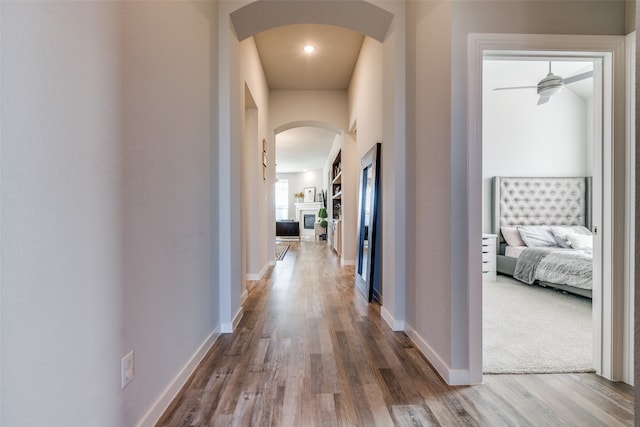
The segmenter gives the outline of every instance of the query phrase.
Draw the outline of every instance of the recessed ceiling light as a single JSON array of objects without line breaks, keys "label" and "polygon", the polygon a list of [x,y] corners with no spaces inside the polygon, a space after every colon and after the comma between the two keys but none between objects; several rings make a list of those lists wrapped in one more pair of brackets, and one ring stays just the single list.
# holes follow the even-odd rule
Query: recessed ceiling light
[{"label": "recessed ceiling light", "polygon": [[304,51],[307,53],[312,53],[315,49],[316,48],[312,45],[307,45],[304,47]]}]

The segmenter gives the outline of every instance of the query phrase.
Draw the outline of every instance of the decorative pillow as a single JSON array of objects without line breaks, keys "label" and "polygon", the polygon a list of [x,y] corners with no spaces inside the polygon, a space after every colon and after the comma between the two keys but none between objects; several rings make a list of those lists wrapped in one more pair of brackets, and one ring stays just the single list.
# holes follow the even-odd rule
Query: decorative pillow
[{"label": "decorative pillow", "polygon": [[552,226],[551,231],[555,239],[560,246],[564,248],[572,248],[571,243],[568,241],[567,236],[569,233],[573,233],[583,235],[591,235],[591,233],[586,227],[582,226]]},{"label": "decorative pillow", "polygon": [[569,233],[567,236],[567,240],[571,243],[571,247],[577,250],[592,252],[593,250],[593,235],[588,235],[573,233]]},{"label": "decorative pillow", "polygon": [[516,227],[501,227],[501,232],[504,239],[509,246],[526,246],[522,239]]},{"label": "decorative pillow", "polygon": [[557,247],[559,246],[552,233],[549,226],[518,226],[517,229],[526,246],[531,247]]}]

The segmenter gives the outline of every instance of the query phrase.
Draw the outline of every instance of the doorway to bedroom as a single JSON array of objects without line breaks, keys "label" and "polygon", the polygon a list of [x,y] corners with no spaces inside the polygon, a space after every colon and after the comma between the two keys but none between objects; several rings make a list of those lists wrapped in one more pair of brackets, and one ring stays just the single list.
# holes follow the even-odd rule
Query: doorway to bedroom
[{"label": "doorway to bedroom", "polygon": [[[483,56],[482,108],[483,112],[482,155],[483,305],[483,373],[550,373],[594,371],[594,317],[592,300],[593,286],[600,290],[600,282],[594,272],[593,223],[592,212],[600,211],[600,196],[593,197],[593,187],[601,188],[601,170],[595,166],[600,159],[602,143],[597,134],[602,125],[596,110],[602,93],[597,89],[602,67],[601,59],[536,53],[494,52]],[[596,259],[595,271],[600,271],[600,260]]]}]

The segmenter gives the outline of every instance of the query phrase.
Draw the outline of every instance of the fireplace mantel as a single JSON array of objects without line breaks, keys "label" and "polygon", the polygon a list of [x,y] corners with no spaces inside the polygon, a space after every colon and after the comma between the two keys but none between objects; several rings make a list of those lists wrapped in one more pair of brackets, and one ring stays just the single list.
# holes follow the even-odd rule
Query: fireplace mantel
[{"label": "fireplace mantel", "polygon": [[300,226],[300,230],[301,236],[314,236],[314,229],[304,229],[304,214],[310,214],[317,215],[318,210],[323,207],[323,203],[319,202],[302,202],[300,203],[295,203],[296,213],[295,219],[299,222]]}]

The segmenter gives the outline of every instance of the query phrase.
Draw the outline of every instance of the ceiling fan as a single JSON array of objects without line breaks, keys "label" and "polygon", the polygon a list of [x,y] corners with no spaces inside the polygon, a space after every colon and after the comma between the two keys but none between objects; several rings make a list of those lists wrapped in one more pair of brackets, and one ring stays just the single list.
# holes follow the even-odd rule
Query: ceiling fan
[{"label": "ceiling fan", "polygon": [[526,89],[536,89],[537,93],[540,97],[538,101],[537,105],[541,105],[547,103],[552,96],[562,90],[565,85],[589,78],[593,76],[593,71],[588,71],[564,79],[561,77],[553,74],[551,70],[551,61],[549,61],[549,72],[547,76],[538,82],[536,86],[505,87],[499,88],[495,88],[494,91],[503,90]]}]

